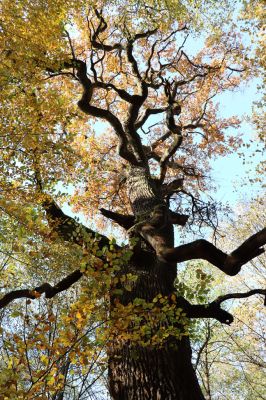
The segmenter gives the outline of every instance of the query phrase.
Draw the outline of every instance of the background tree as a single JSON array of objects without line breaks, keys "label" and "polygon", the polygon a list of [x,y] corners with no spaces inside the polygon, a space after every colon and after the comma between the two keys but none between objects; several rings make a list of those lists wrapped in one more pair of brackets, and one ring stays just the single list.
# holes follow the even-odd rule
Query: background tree
[{"label": "background tree", "polygon": [[[249,297],[244,302],[235,300],[227,305],[234,314],[235,321],[233,325],[226,327],[216,322],[207,321],[199,324],[193,331],[194,337],[194,362],[206,392],[206,397],[212,399],[226,398],[251,399],[263,399],[265,388],[265,357],[264,353],[265,341],[265,328],[262,322],[265,316],[258,297]],[[208,282],[208,278],[211,272],[209,267],[205,265],[202,269],[206,275],[206,285],[209,290],[208,297],[217,297],[217,292],[224,293],[229,284],[232,291],[239,292],[250,290],[258,286],[265,287],[265,255],[264,255],[248,264],[244,274],[238,275],[229,281],[220,274],[216,274],[215,281]],[[258,198],[250,203],[243,204],[238,206],[234,220],[226,228],[226,240],[237,242],[246,235],[247,230],[264,228],[265,220],[261,211],[265,208],[264,199]],[[180,278],[182,284],[189,281],[188,275]],[[236,230],[236,220],[238,225]],[[219,374],[214,372],[218,370]]]},{"label": "background tree", "polygon": [[[203,398],[191,361],[188,326],[190,318],[212,318],[225,324],[233,323],[233,316],[220,306],[225,300],[265,293],[264,289],[226,295],[206,304],[191,304],[175,286],[176,263],[197,259],[206,260],[229,276],[236,275],[244,264],[261,254],[266,240],[265,229],[247,232],[246,241],[228,255],[204,239],[177,244],[175,238],[184,226],[217,229],[217,207],[206,194],[211,190],[210,165],[212,159],[236,150],[241,142],[239,135],[226,135],[227,128],[237,128],[241,122],[236,118],[220,118],[215,96],[226,90],[233,90],[250,75],[249,63],[245,58],[245,50],[234,32],[219,29],[207,38],[203,49],[198,52],[184,49],[199,9],[192,13],[193,2],[163,4],[123,3],[122,7],[114,3],[106,5],[64,2],[57,0],[53,4],[3,1],[1,27],[2,45],[1,84],[2,88],[1,163],[2,192],[1,207],[3,295],[0,304],[3,309],[3,372],[1,384],[6,397],[13,398],[87,398],[91,384],[103,374],[101,367],[108,355],[108,388],[113,399]],[[66,201],[76,210],[94,220],[83,225],[65,214],[60,207]],[[125,245],[96,232],[116,232],[113,223],[124,229]],[[3,308],[23,296],[28,299],[23,307]],[[43,293],[52,300],[43,306],[41,297]],[[202,18],[194,27],[194,34],[203,24]]]}]

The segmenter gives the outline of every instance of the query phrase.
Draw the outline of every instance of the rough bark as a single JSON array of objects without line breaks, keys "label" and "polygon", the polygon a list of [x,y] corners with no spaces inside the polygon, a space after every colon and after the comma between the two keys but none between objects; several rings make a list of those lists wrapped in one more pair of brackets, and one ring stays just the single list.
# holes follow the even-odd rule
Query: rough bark
[{"label": "rough bark", "polygon": [[[160,345],[144,347],[130,342],[114,343],[113,347],[109,348],[109,389],[113,400],[199,400],[204,398],[191,363],[191,351],[189,338],[184,336],[181,340],[170,336]],[[125,306],[136,298],[141,298],[150,303],[156,295],[171,296],[174,292],[174,281],[176,277],[176,267],[175,263],[159,261],[153,248],[141,238],[138,250],[128,266],[120,273],[131,273],[138,276],[132,291],[124,291],[120,300]],[[148,219],[154,212],[155,207],[166,207],[153,185],[148,173],[144,168],[135,168],[130,173],[128,181],[128,194],[136,220],[136,227],[143,218]],[[173,246],[174,236],[172,223],[168,222],[167,228],[163,227],[166,242],[168,246]]]}]

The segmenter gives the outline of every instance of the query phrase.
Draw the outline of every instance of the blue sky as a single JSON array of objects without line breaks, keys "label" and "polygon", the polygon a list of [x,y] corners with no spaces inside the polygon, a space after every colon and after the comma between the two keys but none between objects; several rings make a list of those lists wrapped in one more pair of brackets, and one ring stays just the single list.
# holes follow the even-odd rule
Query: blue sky
[{"label": "blue sky", "polygon": [[[261,184],[248,182],[248,178],[254,178],[256,175],[256,165],[262,160],[263,156],[261,152],[255,152],[258,146],[261,150],[263,145],[256,140],[256,128],[244,120],[246,115],[251,115],[253,104],[259,97],[257,90],[258,80],[253,80],[247,85],[240,87],[237,91],[224,93],[217,98],[220,104],[220,113],[222,117],[229,117],[235,115],[243,119],[242,125],[239,129],[243,136],[243,141],[251,146],[239,149],[246,152],[245,165],[237,153],[212,161],[212,167],[213,169],[212,176],[217,186],[217,192],[209,194],[218,201],[224,203],[228,202],[232,208],[236,207],[238,202],[249,201],[261,191]],[[63,208],[64,212],[73,216],[71,209],[66,203]],[[98,128],[101,132],[105,125],[102,122],[97,122]],[[86,224],[83,216],[79,215],[82,222]],[[236,134],[235,129],[231,134]]]},{"label": "blue sky", "polygon": [[247,179],[256,177],[256,166],[263,158],[262,152],[256,152],[257,149],[262,150],[263,144],[258,142],[256,135],[256,128],[250,123],[244,121],[245,114],[251,116],[253,103],[261,96],[257,92],[258,80],[253,80],[246,86],[241,87],[238,91],[225,93],[220,96],[220,109],[222,117],[228,117],[236,115],[243,119],[240,131],[243,135],[244,142],[250,146],[240,150],[245,152],[246,156],[243,165],[243,159],[236,153],[226,157],[217,160],[212,163],[213,171],[213,177],[220,187],[215,197],[221,201],[230,201],[231,204],[243,200],[248,200],[255,196],[261,189],[261,185],[255,183],[247,185]]},{"label": "blue sky", "polygon": [[[258,100],[260,96],[257,91],[258,80],[254,79],[247,84],[241,86],[237,91],[220,94],[216,99],[220,105],[220,115],[225,118],[236,115],[244,121],[239,129],[243,136],[244,141],[250,147],[240,148],[241,152],[246,151],[245,164],[243,164],[243,160],[236,152],[228,156],[212,161],[212,166],[213,170],[212,175],[214,181],[217,187],[217,193],[210,193],[216,200],[224,203],[228,202],[234,208],[238,202],[251,200],[261,189],[260,184],[256,183],[250,183],[247,179],[256,177],[256,166],[263,158],[261,151],[256,153],[258,142],[256,139],[256,131],[254,126],[245,120],[245,116],[251,116],[254,101]],[[186,41],[186,49],[189,49],[189,54],[195,53],[204,46],[204,35],[196,38],[192,36]],[[105,125],[99,121],[97,124],[97,130],[102,131]],[[63,210],[67,213],[73,215],[69,207],[65,205]],[[228,133],[233,135],[237,132],[228,130]],[[262,149],[262,143],[260,143],[258,148]]]}]

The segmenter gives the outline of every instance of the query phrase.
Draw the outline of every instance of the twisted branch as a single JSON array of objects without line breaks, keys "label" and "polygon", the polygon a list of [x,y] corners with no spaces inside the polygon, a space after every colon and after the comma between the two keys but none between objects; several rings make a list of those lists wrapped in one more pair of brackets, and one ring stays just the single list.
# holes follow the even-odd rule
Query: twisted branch
[{"label": "twisted branch", "polygon": [[44,293],[46,298],[52,298],[57,294],[61,292],[66,290],[79,280],[83,274],[80,270],[76,270],[53,286],[48,283],[45,283],[40,286],[33,289],[25,289],[15,290],[10,292],[3,296],[0,300],[0,309],[3,308],[16,299],[22,298],[35,299],[40,297],[40,295]]},{"label": "twisted branch", "polygon": [[137,226],[137,232],[152,246],[160,260],[171,263],[178,263],[194,259],[204,259],[217,267],[226,274],[232,276],[236,275],[240,270],[243,265],[264,252],[263,246],[266,244],[266,228],[265,228],[251,236],[235,250],[231,253],[227,254],[206,240],[202,239],[176,247],[168,247],[166,232],[172,229],[169,223],[169,215],[165,206],[157,207],[153,217],[148,220],[144,221]]},{"label": "twisted branch", "polygon": [[80,60],[74,60],[77,67],[77,76],[83,88],[83,93],[81,98],[78,103],[79,108],[85,113],[89,115],[107,120],[113,128],[119,140],[119,146],[118,151],[120,156],[131,163],[133,165],[138,165],[139,163],[133,153],[129,150],[128,145],[128,139],[126,134],[123,128],[121,123],[117,117],[108,110],[102,109],[94,106],[90,104],[92,97],[93,91],[98,84],[93,84],[87,75],[87,70],[86,63]]},{"label": "twisted branch", "polygon": [[177,125],[175,122],[175,115],[179,115],[181,112],[181,108],[179,104],[175,100],[178,86],[178,82],[175,82],[172,88],[169,82],[166,82],[165,89],[166,96],[168,97],[168,102],[169,106],[166,113],[166,124],[170,134],[169,135],[173,135],[174,137],[173,143],[161,158],[160,163],[161,172],[160,177],[160,182],[163,183],[166,174],[167,168],[167,164],[171,157],[176,153],[177,149],[181,146],[183,138],[182,134],[182,130],[181,126]]},{"label": "twisted branch", "polygon": [[[233,293],[221,296],[220,296],[212,302],[208,304],[200,305],[193,305],[183,298],[178,298],[178,302],[186,314],[190,318],[213,318],[224,324],[230,325],[234,319],[232,314],[227,311],[220,308],[221,303],[227,300],[239,298],[246,298],[258,294],[266,296],[266,289],[254,289],[244,293]],[[266,305],[266,300],[264,304]]]}]

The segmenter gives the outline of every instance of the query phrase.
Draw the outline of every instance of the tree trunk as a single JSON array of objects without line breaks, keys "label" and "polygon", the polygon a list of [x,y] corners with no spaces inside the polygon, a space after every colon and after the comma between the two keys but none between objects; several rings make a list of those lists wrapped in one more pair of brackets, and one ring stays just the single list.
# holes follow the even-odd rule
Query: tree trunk
[{"label": "tree trunk", "polygon": [[[169,337],[163,341],[161,346],[145,347],[128,342],[119,344],[117,342],[114,347],[109,350],[109,388],[111,396],[115,400],[197,400],[204,399],[191,363],[191,351],[189,338],[184,336],[181,340],[174,337]],[[167,276],[169,271],[168,267],[172,268],[166,264],[159,266],[162,268],[148,266],[149,270],[138,274],[138,282],[134,291],[125,293],[122,297],[121,302],[127,304],[136,297],[151,301],[157,294],[162,293],[166,294],[167,285],[169,290],[169,294],[173,292],[173,286]],[[127,270],[136,275],[136,269],[132,266]],[[159,269],[157,275],[154,271]],[[163,281],[164,273],[166,276]]]},{"label": "tree trunk", "polygon": [[186,338],[181,341],[175,343],[176,347],[172,346],[173,342],[169,339],[162,349],[152,349],[140,347],[136,347],[131,348],[130,345],[125,345],[116,351],[116,359],[114,354],[109,361],[109,388],[112,399],[119,400],[199,400],[204,399],[195,374],[191,364],[191,351],[188,338]]},{"label": "tree trunk", "polygon": [[[188,336],[184,336],[180,339],[169,335],[161,344],[150,346],[142,346],[129,340],[115,343],[109,350],[109,389],[113,400],[199,400],[204,398],[191,363],[191,350]],[[159,294],[170,298],[174,291],[174,282],[176,275],[176,265],[159,261],[154,251],[144,239],[140,239],[135,248],[134,254],[129,265],[118,273],[123,274],[130,273],[138,277],[130,292],[125,289],[119,300],[121,304],[126,305],[133,302],[135,298],[140,298],[150,303]],[[156,190],[151,179],[143,168],[137,168],[132,171],[128,180],[128,194],[137,223],[141,223],[145,219],[150,218],[155,206],[161,205],[165,206]],[[174,242],[173,227],[168,225],[167,227],[162,226],[162,231],[165,236],[165,240],[172,246]],[[111,300],[111,308],[115,303],[115,295]]]}]

